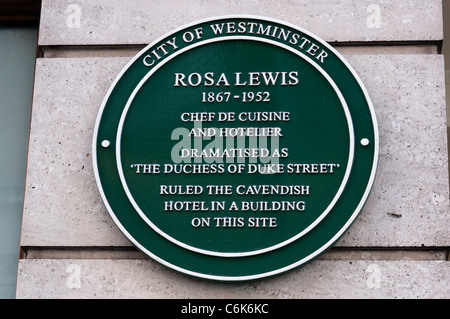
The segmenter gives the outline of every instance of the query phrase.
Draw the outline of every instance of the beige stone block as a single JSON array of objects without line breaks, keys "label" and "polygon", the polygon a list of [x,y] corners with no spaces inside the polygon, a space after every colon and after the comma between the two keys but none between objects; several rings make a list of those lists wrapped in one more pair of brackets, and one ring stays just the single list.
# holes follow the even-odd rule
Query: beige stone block
[{"label": "beige stone block", "polygon": [[347,233],[337,245],[348,246],[379,246],[383,247],[408,246],[421,247],[448,246],[450,241],[450,230],[448,164],[446,126],[444,63],[443,57],[434,55],[410,56],[348,56],[348,59],[362,79],[372,99],[377,117],[380,135],[380,152],[378,168],[375,183],[364,209]]},{"label": "beige stone block", "polygon": [[95,182],[91,155],[94,125],[100,105],[111,83],[129,59],[76,59],[37,59],[29,145],[21,241],[21,246],[96,246],[118,246],[130,244],[116,227],[104,208]]},{"label": "beige stone block", "polygon": [[327,41],[334,42],[438,41],[443,39],[442,22],[442,9],[441,0],[424,0],[420,1],[398,0],[377,1],[369,0],[347,0],[313,1],[298,0],[290,1],[254,0],[250,1],[220,0],[211,1],[197,0],[156,0],[152,1],[130,0],[80,0],[76,1],[42,0],[42,6],[39,42],[40,46],[66,45],[146,44],[183,25],[202,19],[218,16],[240,14],[264,16],[290,22],[313,33]]},{"label": "beige stone block", "polygon": [[224,299],[233,298],[272,299],[333,298],[362,299],[374,298],[385,299],[450,299],[450,263],[446,261],[393,261],[347,260],[343,261],[333,260],[316,260],[303,267],[277,277],[248,283],[220,283],[191,278],[166,268],[150,260],[125,260],[31,259],[20,261],[18,270],[17,299],[28,299],[89,298],[96,299],[109,298],[114,299],[165,298]]},{"label": "beige stone block", "polygon": [[[449,245],[449,196],[443,65],[442,55],[354,55],[346,56],[364,82],[373,101],[380,132],[380,155],[377,175],[373,189],[365,207],[355,222],[336,246],[360,247],[444,247]],[[116,227],[104,207],[97,189],[92,168],[91,148],[94,125],[101,102],[114,78],[130,58],[56,58],[38,60],[37,64],[26,185],[21,246],[127,246],[131,245]]]}]

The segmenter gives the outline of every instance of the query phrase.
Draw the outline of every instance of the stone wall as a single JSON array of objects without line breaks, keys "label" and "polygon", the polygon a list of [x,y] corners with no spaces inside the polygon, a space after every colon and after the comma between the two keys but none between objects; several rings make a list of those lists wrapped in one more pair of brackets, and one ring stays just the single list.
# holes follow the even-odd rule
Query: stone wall
[{"label": "stone wall", "polygon": [[[449,193],[444,68],[444,60],[440,48],[443,38],[441,0],[408,1],[404,0],[333,0],[326,3],[308,0],[286,1],[178,0],[130,1],[108,0],[43,0],[39,33],[41,57],[37,59],[24,205],[17,292],[17,298],[450,298],[450,265],[448,258],[450,243]],[[277,277],[248,283],[225,284],[190,278],[165,267],[143,255],[120,232],[103,206],[94,177],[91,152],[94,125],[100,105],[116,76],[132,57],[147,44],[176,28],[200,19],[229,14],[250,14],[271,17],[292,23],[315,34],[333,45],[351,64],[363,81],[373,102],[378,121],[380,137],[380,155],[376,180],[368,201],[356,221],[332,249],[306,266]]]}]

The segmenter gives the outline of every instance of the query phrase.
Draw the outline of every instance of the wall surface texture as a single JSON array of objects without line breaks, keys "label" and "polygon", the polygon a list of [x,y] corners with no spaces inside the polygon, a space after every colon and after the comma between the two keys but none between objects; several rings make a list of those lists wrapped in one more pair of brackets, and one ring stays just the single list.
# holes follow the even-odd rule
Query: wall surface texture
[{"label": "wall surface texture", "polygon": [[[443,39],[442,0],[338,0],[326,1],[298,0],[292,1],[174,0],[130,1],[108,0],[43,0],[39,33],[41,57],[37,60],[28,159],[17,291],[17,298],[450,298],[450,263],[448,259],[450,244],[450,228],[444,60],[439,50]],[[371,195],[356,221],[333,248],[307,265],[278,277],[246,283],[226,284],[191,278],[160,265],[137,250],[118,229],[105,209],[95,182],[91,153],[94,124],[103,99],[118,73],[140,49],[173,29],[200,19],[229,14],[248,14],[271,17],[292,23],[317,35],[335,47],[352,65],[364,83],[373,102],[379,126],[380,150],[378,170]]]}]

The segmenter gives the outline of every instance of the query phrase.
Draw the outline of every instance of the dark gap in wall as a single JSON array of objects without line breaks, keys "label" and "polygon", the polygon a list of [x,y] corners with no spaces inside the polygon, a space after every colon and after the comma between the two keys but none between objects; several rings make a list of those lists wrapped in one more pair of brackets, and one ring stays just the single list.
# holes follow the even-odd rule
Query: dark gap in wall
[{"label": "dark gap in wall", "polygon": [[10,27],[21,26],[19,27],[30,26],[35,27],[39,25],[41,6],[41,0],[0,0],[0,26],[6,26]]}]

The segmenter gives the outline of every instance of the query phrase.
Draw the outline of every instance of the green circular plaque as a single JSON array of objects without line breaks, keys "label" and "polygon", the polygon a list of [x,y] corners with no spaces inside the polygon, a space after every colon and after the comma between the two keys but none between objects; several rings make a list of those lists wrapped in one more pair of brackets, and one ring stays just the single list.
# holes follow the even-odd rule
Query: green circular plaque
[{"label": "green circular plaque", "polygon": [[357,217],[368,196],[374,180],[378,155],[378,134],[374,110],[365,88],[347,61],[327,43],[308,32],[288,23],[266,18],[250,16],[226,16],[200,21],[176,30],[150,44],[132,59],[115,80],[103,102],[96,123],[93,145],[94,170],[101,195],[108,211],[119,228],[138,248],[154,259],[175,270],[197,277],[227,281],[251,280],[276,275],[300,266],[316,257],[334,244]]}]

